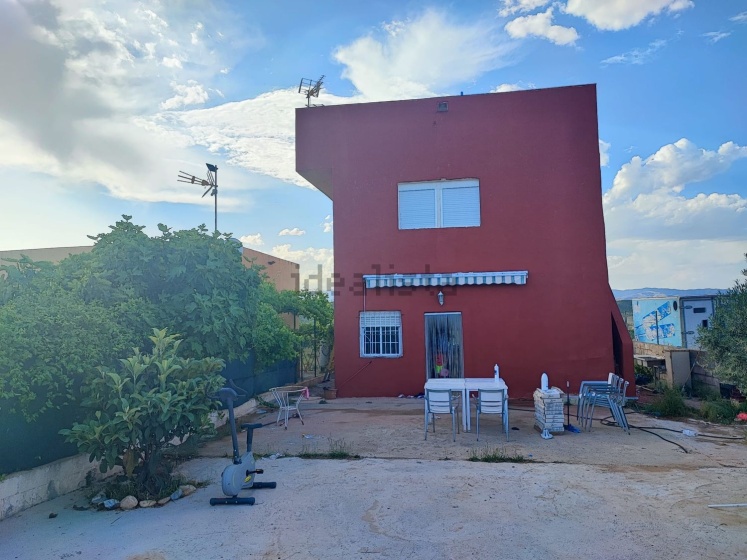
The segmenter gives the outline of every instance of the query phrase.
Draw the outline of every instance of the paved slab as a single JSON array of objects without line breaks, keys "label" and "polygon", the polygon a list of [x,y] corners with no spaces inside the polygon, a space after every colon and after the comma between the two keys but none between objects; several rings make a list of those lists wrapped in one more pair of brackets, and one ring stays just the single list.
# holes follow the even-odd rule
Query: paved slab
[{"label": "paved slab", "polygon": [[[315,445],[325,452],[329,439],[346,442],[351,452],[365,456],[359,460],[310,460],[293,457],[258,460],[265,472],[259,479],[278,481],[277,489],[248,492],[257,498],[256,506],[210,507],[208,498],[220,495],[219,479],[231,442],[226,438],[201,449],[202,456],[181,466],[187,476],[214,482],[191,496],[161,508],[116,513],[72,510],[79,492],[39,505],[0,523],[0,558],[7,559],[111,559],[115,560],[364,558],[429,559],[460,558],[598,558],[608,560],[654,558],[703,559],[744,559],[747,548],[747,508],[713,509],[708,504],[747,502],[746,447],[741,441],[694,438],[662,431],[689,450],[687,454],[655,436],[637,431],[629,436],[617,428],[596,425],[590,434],[568,434],[546,441],[532,428],[530,412],[512,411],[512,422],[519,427],[504,451],[554,463],[475,463],[464,460],[477,445],[472,434],[460,434],[453,444],[447,419],[438,420],[436,435],[422,440],[422,402],[391,399],[341,399],[307,407],[303,426],[294,418],[287,430],[270,424],[256,433],[257,447],[267,452],[291,452]],[[706,429],[726,437],[743,434],[743,430],[663,421],[668,426]],[[495,449],[505,445],[498,425],[485,423],[485,444]],[[647,426],[654,420],[642,418],[632,423]],[[257,416],[266,423],[274,418],[268,414]]]}]

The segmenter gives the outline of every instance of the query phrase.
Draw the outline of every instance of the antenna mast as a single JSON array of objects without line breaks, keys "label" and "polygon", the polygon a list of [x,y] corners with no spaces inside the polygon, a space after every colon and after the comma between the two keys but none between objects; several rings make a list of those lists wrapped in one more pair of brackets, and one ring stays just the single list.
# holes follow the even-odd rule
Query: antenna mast
[{"label": "antenna mast", "polygon": [[323,80],[325,76],[323,74],[318,80],[314,81],[311,79],[302,78],[299,87],[298,92],[305,94],[307,101],[307,107],[311,106],[310,105],[310,101],[311,97],[318,97],[322,86]]},{"label": "antenna mast", "polygon": [[207,180],[199,178],[191,174],[181,171],[179,173],[177,181],[186,183],[195,184],[209,188],[202,194],[203,199],[209,192],[214,198],[214,219],[215,227],[214,232],[218,232],[217,222],[218,184],[217,178],[218,166],[206,162],[207,170]]}]

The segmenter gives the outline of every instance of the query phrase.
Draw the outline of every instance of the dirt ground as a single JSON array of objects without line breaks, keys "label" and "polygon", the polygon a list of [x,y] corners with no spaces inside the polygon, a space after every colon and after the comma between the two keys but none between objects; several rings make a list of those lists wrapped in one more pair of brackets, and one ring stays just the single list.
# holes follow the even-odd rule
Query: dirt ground
[{"label": "dirt ground", "polygon": [[[671,428],[653,431],[669,441],[634,428],[629,436],[618,428],[594,422],[591,432],[561,434],[545,441],[533,427],[531,403],[511,402],[509,443],[495,417],[483,417],[479,443],[473,433],[460,433],[452,443],[449,418],[436,419],[436,432],[423,437],[423,400],[414,399],[336,399],[323,404],[314,397],[302,407],[304,425],[295,417],[286,429],[274,423],[275,415],[270,409],[242,419],[267,424],[256,432],[254,450],[267,456],[257,462],[265,471],[257,480],[277,480],[277,489],[244,492],[257,498],[256,506],[209,506],[208,499],[220,496],[220,475],[231,453],[230,437],[214,441],[199,449],[199,456],[180,467],[187,476],[212,483],[193,495],[160,508],[122,512],[75,511],[72,506],[82,498],[82,491],[58,498],[0,522],[0,556],[4,559],[124,559],[131,560],[214,559],[391,558],[395,559],[506,558],[597,558],[607,560],[668,558],[747,559],[747,508],[707,506],[747,502],[747,451],[744,428],[658,420],[635,414],[628,415],[632,425]],[[487,463],[466,461],[472,455],[486,449],[531,460],[525,463]],[[296,456],[304,452],[327,452],[331,446],[361,457],[353,460],[303,459]],[[683,428],[697,432],[726,439],[683,435]]]}]

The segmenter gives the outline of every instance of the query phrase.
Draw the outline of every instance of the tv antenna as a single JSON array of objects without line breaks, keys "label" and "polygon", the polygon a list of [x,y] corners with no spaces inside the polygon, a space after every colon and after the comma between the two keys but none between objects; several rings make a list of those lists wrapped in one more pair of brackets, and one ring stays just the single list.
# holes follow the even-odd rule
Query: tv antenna
[{"label": "tv antenna", "polygon": [[179,182],[201,185],[199,186],[208,187],[202,196],[203,198],[209,193],[214,197],[215,209],[215,232],[218,232],[217,223],[217,212],[218,190],[217,174],[218,170],[218,166],[206,162],[207,170],[207,180],[199,178],[191,174],[179,170],[178,181]]},{"label": "tv antenna", "polygon": [[302,78],[299,87],[298,92],[305,94],[307,101],[307,107],[311,106],[310,105],[310,97],[316,97],[318,98],[323,81],[325,76],[323,74],[318,80],[314,81],[311,79]]}]

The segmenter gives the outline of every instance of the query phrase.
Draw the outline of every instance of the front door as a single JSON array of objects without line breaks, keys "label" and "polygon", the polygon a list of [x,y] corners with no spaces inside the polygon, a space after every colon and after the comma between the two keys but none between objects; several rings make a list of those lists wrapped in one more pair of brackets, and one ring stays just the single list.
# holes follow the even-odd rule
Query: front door
[{"label": "front door", "polygon": [[426,378],[464,378],[463,363],[463,351],[462,320],[461,313],[427,313],[425,317],[426,367]]}]

